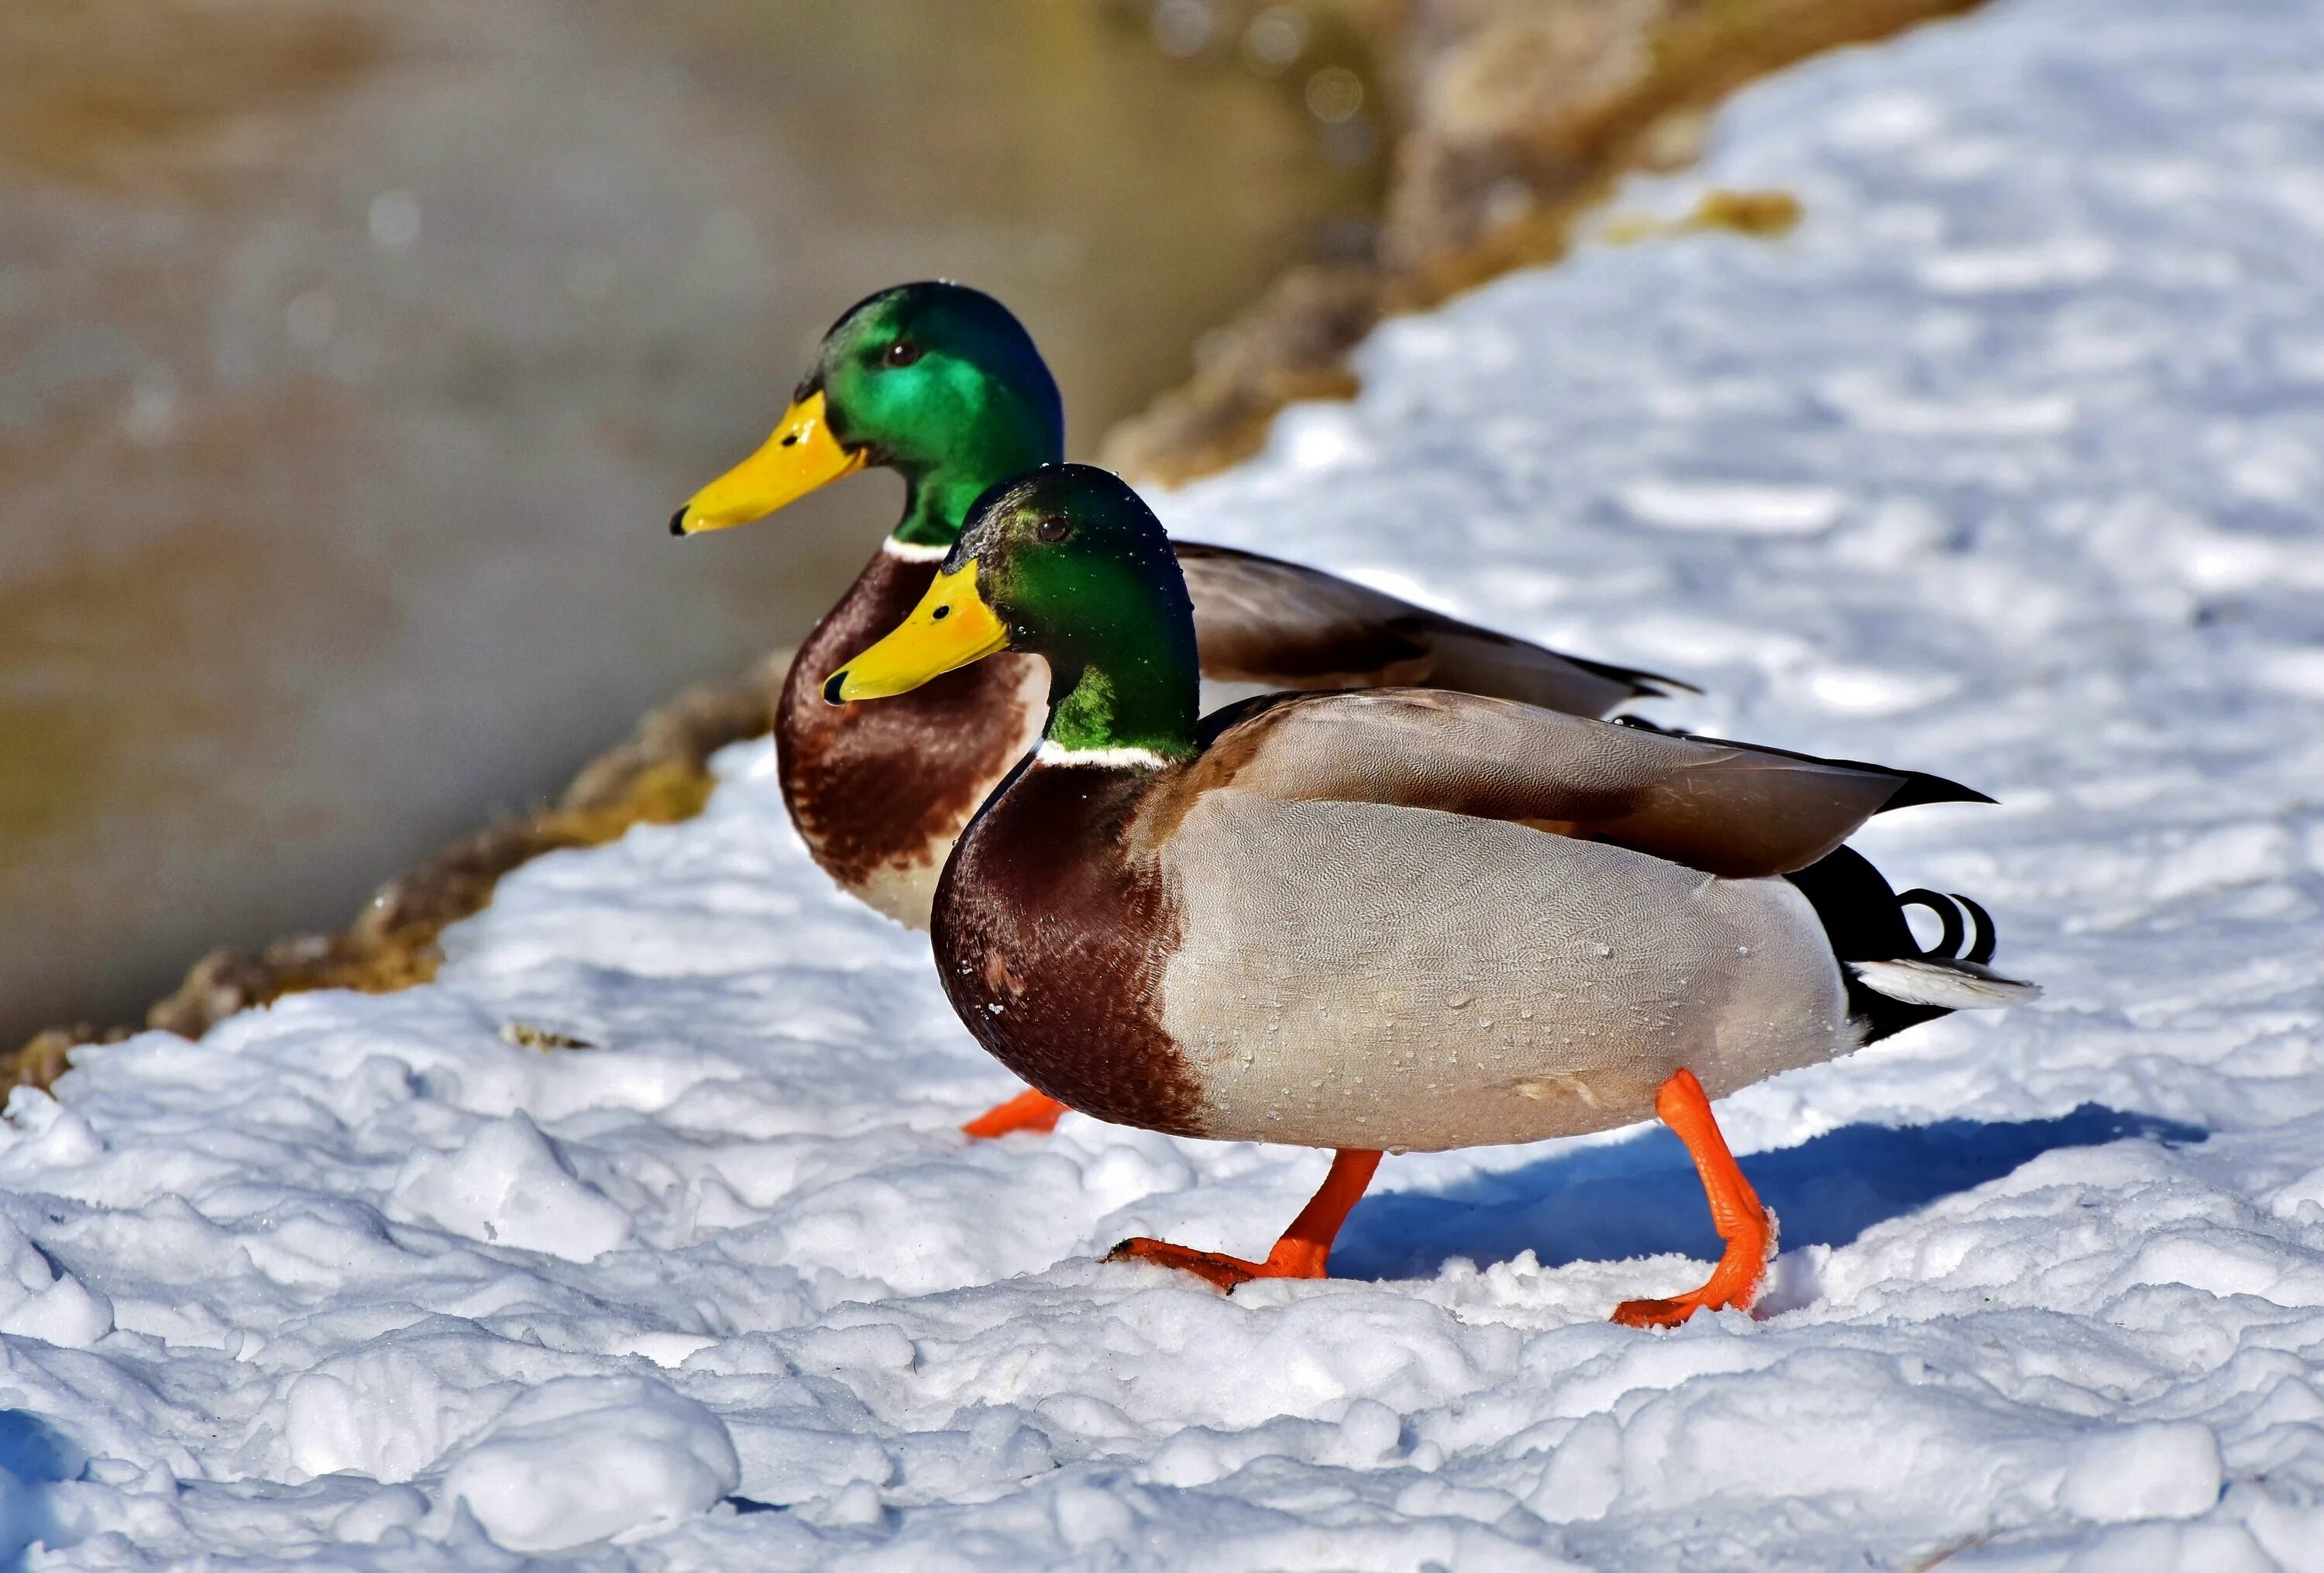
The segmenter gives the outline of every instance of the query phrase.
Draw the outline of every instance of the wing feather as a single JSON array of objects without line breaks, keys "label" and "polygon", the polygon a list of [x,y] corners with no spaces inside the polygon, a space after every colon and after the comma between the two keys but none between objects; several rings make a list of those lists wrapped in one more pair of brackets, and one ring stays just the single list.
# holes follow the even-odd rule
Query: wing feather
[{"label": "wing feather", "polygon": [[1176,550],[1194,604],[1203,673],[1210,680],[1300,690],[1404,686],[1436,687],[1496,696],[1574,714],[1600,716],[1625,700],[1690,687],[1655,674],[1574,658],[1425,609],[1343,578],[1254,553],[1180,541]]},{"label": "wing feather", "polygon": [[1876,812],[1904,802],[1976,798],[1963,787],[1913,773],[1619,726],[1483,696],[1434,689],[1390,689],[1368,691],[1275,696],[1232,708],[1205,722],[1207,748],[1157,804],[1159,834],[1203,792],[1228,786],[1284,800],[1367,801],[1519,822],[1558,833],[1617,845],[1728,878],[1780,874],[1804,867],[1833,850]]}]

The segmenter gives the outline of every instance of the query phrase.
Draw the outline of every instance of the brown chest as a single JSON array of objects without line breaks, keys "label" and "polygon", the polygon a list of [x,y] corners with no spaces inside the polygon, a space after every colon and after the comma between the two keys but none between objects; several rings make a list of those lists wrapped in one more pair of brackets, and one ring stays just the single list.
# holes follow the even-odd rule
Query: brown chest
[{"label": "brown chest", "polygon": [[940,976],[956,1011],[987,1050],[1038,1089],[1098,1118],[1182,1134],[1195,1134],[1201,1092],[1161,1019],[1161,977],[1178,940],[1178,917],[1157,863],[1125,851],[1121,835],[1147,786],[1145,776],[1080,766],[1028,767],[964,836],[936,894],[933,930]]},{"label": "brown chest", "polygon": [[780,782],[788,808],[812,856],[844,888],[899,921],[924,928],[935,880],[955,837],[1001,778],[1038,740],[1047,680],[1045,664],[1034,657],[1004,653],[939,678],[904,696],[832,707],[820,695],[824,678],[905,620],[933,578],[936,563],[906,561],[883,550],[802,644],[790,668],[776,713],[775,736]]}]

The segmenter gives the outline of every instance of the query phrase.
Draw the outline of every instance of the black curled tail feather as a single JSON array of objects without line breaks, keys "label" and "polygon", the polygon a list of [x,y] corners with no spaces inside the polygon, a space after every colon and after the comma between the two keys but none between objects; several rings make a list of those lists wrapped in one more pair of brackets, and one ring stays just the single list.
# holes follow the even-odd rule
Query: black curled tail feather
[{"label": "black curled tail feather", "polygon": [[1914,888],[1896,898],[1901,906],[1921,905],[1937,914],[1944,929],[1936,945],[1919,951],[1921,958],[1967,961],[1981,965],[1991,962],[1998,939],[1989,913],[1976,901],[1957,893],[1942,893],[1926,888]]},{"label": "black curled tail feather", "polygon": [[1966,909],[1970,919],[1981,931],[1981,938],[1975,941],[1961,959],[1982,965],[1992,962],[1997,944],[1997,931],[1988,912],[1978,902],[1965,895],[1954,892],[1951,898]]},{"label": "black curled tail feather", "polygon": [[[1867,858],[1843,846],[1812,865],[1787,876],[1814,907],[1845,978],[1851,1016],[1864,1028],[1864,1041],[1870,1042],[1950,1013],[1950,1006],[1899,999],[1869,985],[1851,963],[1929,963],[1969,977],[1991,977],[1985,966],[1996,953],[1997,933],[1990,913],[1969,898],[1917,887],[1899,896]],[[1944,928],[1934,946],[1923,948],[1914,938],[1904,909],[1916,904],[1935,912]]]}]

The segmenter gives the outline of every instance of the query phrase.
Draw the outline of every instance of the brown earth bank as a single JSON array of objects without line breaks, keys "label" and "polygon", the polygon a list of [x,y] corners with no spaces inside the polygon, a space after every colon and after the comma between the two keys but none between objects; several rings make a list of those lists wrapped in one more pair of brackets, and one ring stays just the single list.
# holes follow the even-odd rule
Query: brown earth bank
[{"label": "brown earth bank", "polygon": [[[1630,172],[1683,167],[1700,153],[1712,106],[1748,81],[1825,50],[1876,41],[1918,23],[1969,10],[1978,0],[1093,0],[1143,14],[1163,51],[1192,62],[1227,57],[1278,76],[1318,119],[1354,138],[1387,136],[1388,178],[1375,230],[1333,248],[1343,254],[1291,270],[1247,310],[1197,345],[1191,379],[1109,433],[1102,460],[1135,478],[1173,485],[1221,468],[1258,449],[1277,411],[1294,400],[1353,395],[1348,354],[1386,316],[1425,309],[1512,269],[1552,263],[1565,253],[1576,222]],[[640,822],[670,823],[698,812],[712,787],[707,761],[724,745],[763,734],[786,657],[773,657],[742,679],[689,689],[645,717],[628,740],[586,768],[555,802],[476,831],[381,891],[344,930],[283,939],[258,952],[212,951],[146,1016],[145,1026],[196,1037],[234,1012],[309,988],[393,990],[433,977],[444,927],[483,908],[501,875],[545,852],[605,843]],[[1609,238],[1644,238],[1672,227],[1719,227],[1757,235],[1781,234],[1800,217],[1784,193],[1715,193],[1677,227],[1638,227]],[[52,1083],[78,1043],[117,1041],[134,1029],[84,1023],[46,1031],[0,1059],[0,1086]],[[126,115],[118,106],[90,104],[91,116]],[[321,55],[356,47],[334,37]]]}]

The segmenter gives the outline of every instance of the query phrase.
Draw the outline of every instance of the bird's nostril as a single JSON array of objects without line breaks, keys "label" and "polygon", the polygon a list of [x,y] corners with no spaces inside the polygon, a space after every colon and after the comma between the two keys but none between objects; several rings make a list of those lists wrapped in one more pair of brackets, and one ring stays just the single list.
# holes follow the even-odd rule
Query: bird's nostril
[{"label": "bird's nostril", "polygon": [[936,608],[932,614],[932,621],[941,621],[950,615],[952,608],[949,605],[944,605]]},{"label": "bird's nostril", "polygon": [[787,447],[796,445],[799,439],[798,432],[792,432],[783,435],[779,445]]}]

